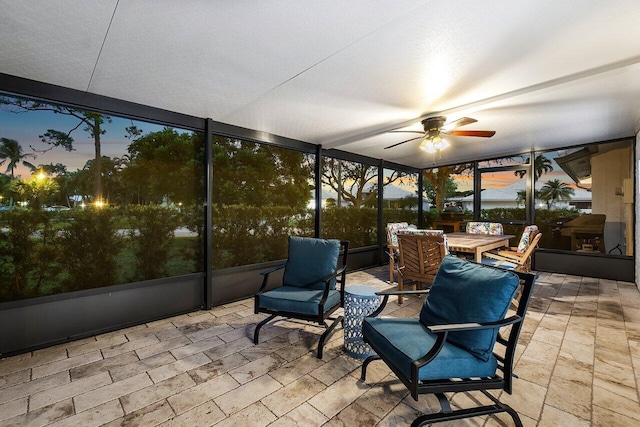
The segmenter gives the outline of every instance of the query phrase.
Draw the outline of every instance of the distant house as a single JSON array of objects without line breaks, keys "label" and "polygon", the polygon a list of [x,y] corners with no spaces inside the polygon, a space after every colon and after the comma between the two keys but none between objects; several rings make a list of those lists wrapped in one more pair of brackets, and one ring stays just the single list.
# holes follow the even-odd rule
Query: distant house
[{"label": "distant house", "polygon": [[[482,191],[481,198],[481,203],[482,209],[505,208],[512,208],[523,207],[523,203],[518,201],[518,192],[526,190],[526,180],[522,179],[514,182],[514,184],[501,188],[489,188]],[[570,209],[573,208],[579,210],[583,213],[591,213],[592,205],[592,193],[584,189],[574,188],[574,194],[569,201],[556,201],[553,207],[557,209],[564,208]],[[448,202],[455,202],[462,205],[465,210],[473,211],[473,195],[460,198],[450,198]],[[536,208],[547,208],[547,202],[536,199]],[[536,190],[539,190],[546,184],[539,180],[536,184]]]}]

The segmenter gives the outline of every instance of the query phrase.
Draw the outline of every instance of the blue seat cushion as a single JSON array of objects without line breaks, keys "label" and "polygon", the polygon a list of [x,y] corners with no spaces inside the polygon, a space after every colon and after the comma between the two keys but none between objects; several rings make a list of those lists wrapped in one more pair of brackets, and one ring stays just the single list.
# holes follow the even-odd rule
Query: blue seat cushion
[{"label": "blue seat cushion", "polygon": [[[423,356],[432,348],[436,340],[436,335],[432,333],[416,318],[365,318],[362,329],[363,335],[384,357],[398,368],[409,379],[411,371],[411,363]],[[469,352],[447,341],[438,355],[430,362],[419,369],[419,380],[427,380],[457,378],[488,377],[492,376],[496,373],[497,363],[495,358],[492,354],[485,362]]]},{"label": "blue seat cushion", "polygon": [[[288,286],[301,287],[324,290],[326,284],[320,280],[336,271],[340,248],[340,241],[332,239],[330,240],[290,236],[289,241],[288,258],[283,278],[283,285]],[[335,289],[336,283],[335,279],[330,282],[330,289]]]},{"label": "blue seat cushion", "polygon": [[[465,261],[453,256],[447,256],[442,262],[420,313],[420,321],[427,325],[433,325],[477,322],[482,323],[503,320],[519,285],[519,277],[511,272]],[[487,361],[491,355],[498,331],[497,329],[484,329],[449,333],[447,340],[467,350],[482,360]]]},{"label": "blue seat cushion", "polygon": [[[270,310],[283,311],[308,315],[318,315],[319,307],[318,305],[324,291],[290,286],[282,286],[259,295],[259,307]],[[336,290],[330,290],[324,308],[325,313],[329,309],[340,304],[340,293]]]}]

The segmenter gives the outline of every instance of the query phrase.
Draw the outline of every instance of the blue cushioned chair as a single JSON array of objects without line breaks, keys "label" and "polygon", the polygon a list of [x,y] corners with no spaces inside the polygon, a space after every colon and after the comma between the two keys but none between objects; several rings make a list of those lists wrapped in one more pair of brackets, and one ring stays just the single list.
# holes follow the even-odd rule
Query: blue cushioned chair
[{"label": "blue cushioned chair", "polygon": [[[406,386],[417,402],[419,394],[435,394],[442,408],[440,413],[421,415],[411,425],[421,426],[426,424],[503,412],[509,413],[518,427],[522,425],[517,412],[486,391],[493,389],[502,389],[511,395],[512,389],[512,370],[516,346],[536,276],[528,273],[512,272],[467,261],[448,255],[442,262],[429,291],[407,291],[403,294],[429,293],[418,318],[378,318],[390,295],[397,295],[399,291],[382,291],[383,302],[377,310],[364,320],[362,331],[364,339],[377,354],[366,359],[362,368],[362,382],[366,379],[366,367],[374,360],[382,359]],[[490,405],[452,411],[444,392],[481,391],[494,403]],[[515,312],[506,318],[516,293]],[[501,346],[503,351],[493,353],[496,342]],[[506,336],[500,335],[500,328],[511,326],[502,331]]]},{"label": "blue cushioned chair", "polygon": [[[326,328],[319,341],[317,357],[321,359],[324,343],[343,317],[330,317],[336,310],[344,305],[344,290],[349,242],[289,236],[288,259],[286,263],[272,268],[261,273],[264,277],[261,287],[255,296],[255,313],[265,313],[271,315],[256,326],[253,343],[258,344],[260,328],[278,316],[315,322]],[[270,273],[285,268],[281,287],[266,291]],[[334,320],[331,325],[327,325],[327,320]]]}]

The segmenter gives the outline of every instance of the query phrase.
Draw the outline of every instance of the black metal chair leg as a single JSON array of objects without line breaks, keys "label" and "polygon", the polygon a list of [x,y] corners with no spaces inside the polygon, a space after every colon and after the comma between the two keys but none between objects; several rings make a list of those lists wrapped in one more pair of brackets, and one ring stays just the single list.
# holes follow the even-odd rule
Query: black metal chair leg
[{"label": "black metal chair leg", "polygon": [[362,366],[361,381],[365,381],[366,379],[366,370],[369,364],[374,361],[381,359],[379,358],[381,357],[376,354],[375,354],[366,358]]},{"label": "black metal chair leg", "polygon": [[449,413],[452,411],[451,408],[450,403],[448,399],[444,394],[445,393],[434,393],[437,398],[442,409],[443,414],[444,413]]},{"label": "black metal chair leg", "polygon": [[510,413],[515,422],[517,427],[522,427],[522,424],[518,415],[513,416],[512,411],[515,413],[513,409],[504,404],[496,405],[498,404],[464,409],[448,412],[442,412],[423,415],[417,418],[412,422],[411,427],[420,427],[428,424],[432,424],[447,421],[453,421],[467,418],[483,416],[504,412]]},{"label": "black metal chair leg", "polygon": [[505,405],[506,406],[505,411],[511,416],[514,421],[516,427],[523,427],[523,424],[519,416],[515,410],[509,406]]},{"label": "black metal chair leg", "polygon": [[272,315],[260,322],[256,327],[254,333],[254,344],[258,344],[259,342],[259,334],[260,328],[270,321],[274,319],[277,315]]},{"label": "black metal chair leg", "polygon": [[317,357],[318,359],[322,359],[323,353],[323,349],[325,342],[330,335],[338,324],[342,322],[343,318],[343,316],[338,316],[334,321],[325,331],[320,338],[318,346],[318,350]]}]

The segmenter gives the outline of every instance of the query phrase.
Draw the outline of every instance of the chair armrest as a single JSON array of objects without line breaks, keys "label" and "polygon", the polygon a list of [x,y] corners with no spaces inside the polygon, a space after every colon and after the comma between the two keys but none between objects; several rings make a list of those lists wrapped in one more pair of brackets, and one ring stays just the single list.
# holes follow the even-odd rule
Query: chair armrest
[{"label": "chair armrest", "polygon": [[476,323],[449,324],[441,325],[432,325],[427,327],[432,333],[437,333],[461,331],[485,329],[501,328],[522,321],[522,317],[515,315],[496,322]]},{"label": "chair armrest", "polygon": [[521,260],[523,258],[523,254],[521,253],[506,251],[499,251],[498,250],[497,255],[502,256],[506,258],[517,260]]},{"label": "chair armrest", "polygon": [[421,367],[427,364],[437,356],[446,341],[447,336],[449,332],[471,330],[494,328],[499,328],[523,321],[522,320],[522,316],[515,315],[508,318],[496,322],[478,323],[451,324],[447,325],[436,325],[428,326],[428,329],[432,332],[436,334],[436,341],[431,349],[423,356],[413,362],[411,367],[412,377],[417,379],[418,371]]},{"label": "chair armrest", "polygon": [[414,290],[400,291],[392,289],[381,291],[374,293],[377,295],[382,296],[389,295],[387,296],[394,295],[416,295],[427,294],[429,291],[429,289],[423,290]]},{"label": "chair armrest", "polygon": [[326,282],[333,278],[338,276],[342,274],[346,269],[346,266],[340,267],[337,271],[323,279],[322,280]]},{"label": "chair armrest", "polygon": [[[327,275],[318,281],[325,283],[325,288],[321,299],[320,304],[324,305],[328,297],[329,292],[330,288],[330,281],[335,278],[342,274],[346,270],[346,266],[343,266],[331,274]],[[343,287],[344,287],[344,283],[341,282]]]},{"label": "chair armrest", "polygon": [[266,270],[265,270],[260,273],[263,277],[263,280],[261,285],[258,291],[257,290],[257,294],[259,294],[263,293],[267,285],[269,276],[272,273],[285,267],[287,263],[283,263],[283,264],[278,265]]},{"label": "chair armrest", "polygon": [[504,254],[503,256],[502,252],[494,253],[496,252],[484,252],[483,256],[494,259],[502,261],[506,261],[518,263],[522,261],[524,257],[520,256],[515,256],[511,254]]},{"label": "chair armrest", "polygon": [[283,264],[275,266],[269,269],[265,270],[260,273],[262,275],[267,275],[280,269],[284,268],[286,265],[286,263],[283,263]]},{"label": "chair armrest", "polygon": [[383,297],[381,302],[377,309],[365,317],[377,317],[385,308],[388,301],[389,296],[394,295],[410,295],[425,294],[429,292],[429,290],[404,291],[400,291],[392,289],[376,292],[375,294]]}]

